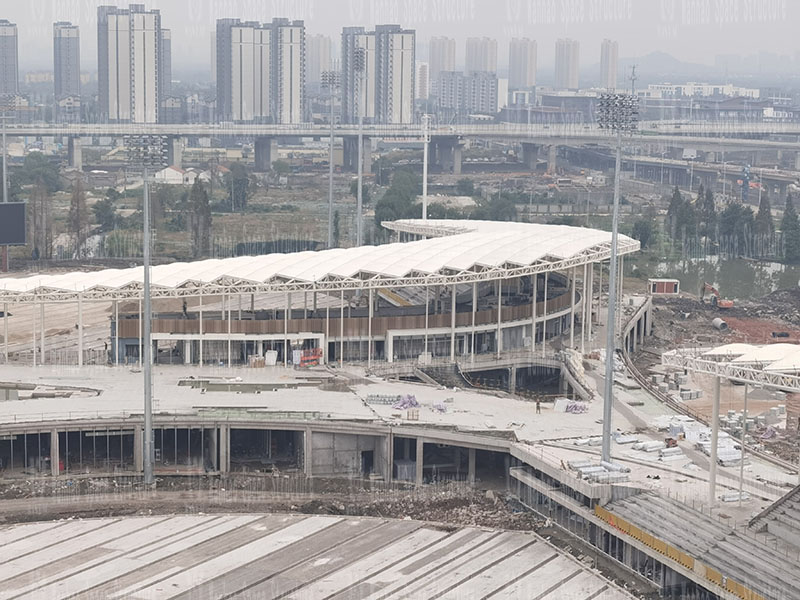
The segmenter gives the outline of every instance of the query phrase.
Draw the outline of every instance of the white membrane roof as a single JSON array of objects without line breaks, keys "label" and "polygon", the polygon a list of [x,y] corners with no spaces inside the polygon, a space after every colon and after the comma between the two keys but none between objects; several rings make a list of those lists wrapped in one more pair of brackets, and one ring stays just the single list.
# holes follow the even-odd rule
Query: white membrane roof
[{"label": "white membrane roof", "polygon": [[[163,297],[209,294],[315,290],[348,290],[409,285],[438,285],[505,278],[563,269],[609,259],[611,234],[600,230],[557,225],[478,221],[442,220],[403,220],[383,224],[393,231],[415,233],[422,230],[428,239],[353,248],[204,260],[155,266],[151,272],[152,297]],[[38,300],[119,299],[140,297],[143,284],[143,267],[0,278],[0,301],[16,302]],[[639,250],[639,242],[621,234],[618,240],[619,254],[627,254]]]}]

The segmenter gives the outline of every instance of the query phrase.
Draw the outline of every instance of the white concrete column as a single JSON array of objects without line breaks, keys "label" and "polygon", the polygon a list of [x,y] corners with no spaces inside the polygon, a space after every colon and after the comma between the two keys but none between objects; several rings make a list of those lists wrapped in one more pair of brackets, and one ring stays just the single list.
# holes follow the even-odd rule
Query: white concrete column
[{"label": "white concrete column", "polygon": [[709,508],[713,507],[716,502],[716,486],[718,459],[719,422],[720,402],[720,393],[721,379],[718,375],[714,380],[712,410],[711,419],[712,431],[709,482]]},{"label": "white concrete column", "polygon": [[547,322],[547,316],[548,312],[547,308],[548,294],[548,282],[549,272],[545,272],[544,277],[543,304],[543,329],[542,352],[542,357],[545,357],[546,353],[546,344]]},{"label": "white concrete column", "polygon": [[496,355],[498,359],[502,349],[502,332],[501,328],[502,312],[502,279],[499,279],[497,287],[497,317],[496,340]]},{"label": "white concrete column", "polygon": [[587,326],[590,326],[590,316],[587,320],[587,315],[591,314],[589,307],[590,303],[590,299],[587,293],[588,286],[587,275],[589,266],[586,264],[583,265],[583,279],[582,294],[583,298],[582,309],[582,319],[581,342],[581,354],[585,355],[585,346],[587,334]]},{"label": "white concrete column", "polygon": [[476,467],[476,448],[468,448],[468,469],[467,480],[468,484],[473,485],[475,484],[476,476],[475,477]]},{"label": "white concrete column", "polygon": [[371,368],[372,358],[372,334],[373,306],[373,290],[374,289],[370,288],[368,298],[369,307],[368,312],[368,357],[368,368]]},{"label": "white concrete column", "polygon": [[415,465],[416,469],[415,476],[415,483],[418,485],[422,485],[423,481],[423,475],[424,443],[424,439],[420,437],[416,437],[416,461]]},{"label": "white concrete column", "polygon": [[[83,312],[83,296],[81,292],[78,297],[78,365],[83,366]],[[140,316],[139,321],[140,333],[139,337],[140,343],[140,363],[141,361],[141,328],[142,324],[141,311],[141,300],[140,302]]]},{"label": "white concrete column", "polygon": [[225,473],[229,472],[230,466],[230,430],[228,425],[221,425],[219,428],[219,473]]},{"label": "white concrete column", "polygon": [[133,453],[134,459],[134,471],[138,473],[143,472],[144,447],[143,444],[143,428],[136,426],[134,429]]},{"label": "white concrete column", "polygon": [[284,366],[287,367],[288,365],[288,354],[289,350],[288,333],[288,326],[289,314],[291,310],[291,294],[287,292],[285,295],[285,299],[284,330]]},{"label": "white concrete column", "polygon": [[429,307],[429,288],[426,284],[425,303],[425,310],[424,333],[424,352],[427,356],[428,352],[428,339]]},{"label": "white concrete column", "polygon": [[571,297],[570,320],[570,330],[569,334],[570,346],[570,350],[574,349],[574,337],[575,315],[576,286],[576,267],[573,265],[571,276]]},{"label": "white concrete column", "polygon": [[310,427],[306,427],[303,433],[303,438],[304,450],[303,454],[304,464],[303,466],[305,477],[312,477],[313,473],[313,433]]},{"label": "white concrete column", "polygon": [[204,335],[203,316],[203,297],[201,292],[199,298],[199,365],[202,366],[203,364],[204,358],[203,333]]},{"label": "white concrete column", "polygon": [[385,336],[385,350],[387,362],[391,363],[394,362],[393,346],[393,342],[394,336],[389,329],[387,330]]},{"label": "white concrete column", "polygon": [[536,324],[537,302],[537,298],[538,290],[537,292],[538,274],[532,274],[531,279],[532,296],[531,303],[532,312],[531,319],[531,355],[534,357],[536,345]]},{"label": "white concrete column", "polygon": [[183,349],[184,355],[184,364],[191,364],[192,357],[191,356],[191,347],[192,343],[191,340],[184,340],[183,343],[184,351]]},{"label": "white concrete column", "polygon": [[451,339],[450,358],[451,362],[455,362],[455,338],[456,316],[456,285],[452,284],[451,301]]},{"label": "white concrete column", "polygon": [[341,291],[340,318],[340,357],[339,362],[341,368],[343,365],[344,343],[344,290]]},{"label": "white concrete column", "polygon": [[36,367],[37,363],[37,351],[36,320],[35,299],[32,309],[31,321],[32,325],[32,366]]},{"label": "white concrete column", "polygon": [[[602,325],[603,323],[601,316],[602,310],[602,303],[601,301],[602,297],[603,275],[603,262],[599,261],[599,274],[598,297],[598,305],[597,309],[595,323]],[[591,275],[592,291],[593,296],[593,274]],[[592,339],[590,331],[590,340]],[[592,302],[593,305],[593,299]]]},{"label": "white concrete column", "polygon": [[330,330],[330,305],[327,303],[326,310],[325,335],[323,351],[323,358],[326,363],[328,362],[327,355],[329,350]]},{"label": "white concrete column", "polygon": [[[142,301],[141,297],[138,302],[138,312],[139,316],[138,325],[139,330],[138,341],[139,339],[138,348],[138,365],[141,370],[143,363],[143,322]],[[82,333],[79,333],[79,365],[83,365],[83,353],[82,351],[83,337]],[[79,328],[82,327],[80,323],[82,320],[82,306],[80,296],[79,298]]]},{"label": "white concrete column", "polygon": [[472,304],[471,327],[472,332],[471,349],[471,360],[474,361],[476,346],[476,316],[478,296],[477,289],[477,282],[474,282],[472,292]]},{"label": "white concrete column", "polygon": [[120,326],[118,300],[114,300],[113,305],[114,310],[115,328],[115,333],[113,341],[114,347],[114,351],[115,365],[119,366],[120,362],[119,357],[119,330]]},{"label": "white concrete column", "polygon": [[616,315],[617,321],[617,333],[621,336],[622,332],[623,314],[622,316],[623,296],[622,289],[623,291],[624,269],[624,256],[619,256],[618,283],[618,287],[616,295],[617,307]]},{"label": "white concrete column", "polygon": [[56,478],[60,473],[60,460],[59,441],[58,430],[50,430],[50,441],[51,475]]},{"label": "white concrete column", "polygon": [[8,334],[9,330],[8,325],[8,303],[4,303],[3,308],[4,345],[4,356],[5,364],[8,364],[9,360],[8,338]]},{"label": "white concrete column", "polygon": [[40,304],[40,364],[44,365],[46,363],[45,340],[45,311],[44,300]]},{"label": "white concrete column", "polygon": [[232,341],[231,339],[232,327],[231,319],[232,321],[231,308],[232,303],[230,295],[224,295],[225,301],[223,305],[223,313],[227,306],[227,366],[230,370],[232,366],[231,362],[232,358]]}]

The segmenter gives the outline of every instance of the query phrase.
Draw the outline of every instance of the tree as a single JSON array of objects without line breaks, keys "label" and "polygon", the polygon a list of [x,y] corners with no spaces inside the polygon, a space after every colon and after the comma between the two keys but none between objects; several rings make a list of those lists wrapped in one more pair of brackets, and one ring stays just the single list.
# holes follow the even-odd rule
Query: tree
[{"label": "tree", "polygon": [[209,255],[212,218],[208,194],[205,189],[199,178],[196,178],[189,194],[188,202],[189,208],[189,220],[191,233],[192,251],[193,258]]},{"label": "tree", "polygon": [[74,182],[68,217],[68,231],[72,238],[74,246],[74,255],[77,259],[84,250],[84,245],[88,235],[88,212],[86,206],[86,199],[82,180],[80,177]]},{"label": "tree", "polygon": [[716,206],[713,191],[708,187],[702,197],[698,194],[697,202],[698,204],[698,218],[700,225],[700,233],[709,240],[714,238],[717,224]]},{"label": "tree", "polygon": [[407,218],[419,218],[421,214],[421,206],[415,204],[416,197],[421,191],[421,180],[413,173],[406,170],[396,170],[393,176],[391,185],[381,198],[375,205],[375,223],[379,226],[381,222]]},{"label": "tree", "polygon": [[760,199],[758,211],[755,218],[755,233],[762,236],[771,236],[774,232],[774,224],[771,211],[771,204],[767,193],[763,192]]},{"label": "tree", "polygon": [[475,196],[475,188],[474,184],[472,180],[468,178],[462,178],[457,181],[456,187],[456,191],[458,195],[465,196]]},{"label": "tree", "polygon": [[641,219],[634,223],[632,234],[632,238],[639,240],[642,248],[647,248],[653,232],[653,225],[651,220]]},{"label": "tree", "polygon": [[684,200],[677,186],[675,186],[670,201],[667,213],[667,222],[670,238],[675,240],[678,229],[679,213],[684,202]]},{"label": "tree", "polygon": [[228,200],[233,212],[239,211],[243,211],[247,205],[250,182],[248,173],[246,168],[242,163],[236,162],[230,166],[230,171],[227,177],[227,183],[229,195]]},{"label": "tree", "polygon": [[96,202],[92,207],[95,217],[95,221],[100,227],[103,232],[113,230],[117,221],[116,209],[113,201],[107,197]]},{"label": "tree", "polygon": [[754,214],[751,208],[737,202],[728,205],[719,218],[720,245],[726,253],[737,256],[749,256],[750,252],[754,227]]},{"label": "tree", "polygon": [[471,219],[497,221],[512,221],[517,219],[517,210],[512,198],[505,194],[498,194],[493,196],[487,201],[480,201],[477,207],[475,208],[470,216]]},{"label": "tree", "polygon": [[800,224],[796,210],[794,206],[792,195],[787,195],[786,203],[783,216],[781,223],[781,230],[783,238],[784,252],[784,260],[789,263],[795,264],[800,262]]},{"label": "tree", "polygon": [[28,205],[30,213],[29,223],[32,233],[31,240],[32,246],[31,253],[34,258],[48,259],[52,257],[52,229],[51,204],[46,186],[40,182],[34,186]]},{"label": "tree", "polygon": [[276,176],[280,177],[288,175],[291,171],[291,166],[285,161],[277,160],[272,163],[272,170]]},{"label": "tree", "polygon": [[52,193],[59,190],[60,186],[59,173],[58,166],[39,152],[30,152],[25,158],[21,169],[18,170],[18,183],[21,185],[28,185],[42,183],[48,192]]},{"label": "tree", "polygon": [[[369,188],[366,184],[362,182],[362,203],[367,206],[371,201],[371,197]],[[357,179],[351,181],[350,188],[350,192],[357,200],[358,187],[358,183]]]}]

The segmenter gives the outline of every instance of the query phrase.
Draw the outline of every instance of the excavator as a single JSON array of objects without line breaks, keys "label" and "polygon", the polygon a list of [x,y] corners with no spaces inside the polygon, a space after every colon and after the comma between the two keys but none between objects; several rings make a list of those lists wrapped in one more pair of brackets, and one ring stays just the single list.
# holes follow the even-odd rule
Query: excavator
[{"label": "excavator", "polygon": [[700,299],[703,304],[709,303],[714,307],[720,309],[731,309],[734,305],[734,300],[723,299],[717,289],[707,282],[704,283]]}]

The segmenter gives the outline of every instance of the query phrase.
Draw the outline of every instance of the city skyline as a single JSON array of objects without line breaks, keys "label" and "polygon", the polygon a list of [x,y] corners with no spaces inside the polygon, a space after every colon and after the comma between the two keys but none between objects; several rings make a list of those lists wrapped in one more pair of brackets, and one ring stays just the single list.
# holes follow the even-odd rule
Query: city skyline
[{"label": "city skyline", "polygon": [[[215,29],[217,18],[236,18],[266,22],[275,17],[305,20],[308,35],[326,35],[337,41],[344,26],[362,26],[372,30],[376,24],[398,24],[417,31],[419,59],[427,59],[429,37],[443,36],[454,38],[459,49],[456,56],[457,69],[463,66],[466,38],[488,35],[496,39],[500,48],[506,48],[513,37],[529,37],[538,41],[540,68],[553,66],[555,41],[563,36],[576,39],[586,47],[598,48],[605,38],[617,40],[625,50],[623,58],[636,58],[658,50],[685,61],[713,66],[716,55],[735,54],[743,52],[736,35],[745,36],[762,52],[782,54],[795,58],[800,55],[800,44],[792,34],[792,24],[800,17],[800,6],[789,3],[778,3],[749,14],[743,6],[725,13],[712,6],[707,13],[683,13],[677,1],[651,7],[623,1],[612,3],[612,10],[600,14],[589,1],[577,2],[571,12],[558,5],[509,1],[498,7],[488,3],[464,2],[447,11],[442,3],[422,3],[419,10],[410,10],[405,4],[382,2],[368,3],[361,0],[326,2],[311,0],[300,2],[275,1],[268,5],[244,1],[221,4],[208,1],[191,3],[192,11],[186,11],[187,2],[157,0],[146,4],[147,9],[160,10],[165,27],[172,29],[173,67],[177,72],[209,70],[208,34]],[[1,17],[18,24],[21,71],[53,69],[41,53],[24,52],[25,48],[40,44],[44,34],[51,36],[52,24],[58,21],[70,21],[81,28],[81,53],[84,70],[96,70],[96,6],[112,4],[125,8],[129,3],[90,0],[82,3],[54,2],[5,7]],[[600,64],[600,53],[583,53],[580,66]],[[497,68],[504,71],[508,66],[508,55],[500,51]]]}]

